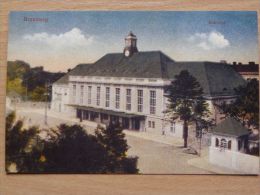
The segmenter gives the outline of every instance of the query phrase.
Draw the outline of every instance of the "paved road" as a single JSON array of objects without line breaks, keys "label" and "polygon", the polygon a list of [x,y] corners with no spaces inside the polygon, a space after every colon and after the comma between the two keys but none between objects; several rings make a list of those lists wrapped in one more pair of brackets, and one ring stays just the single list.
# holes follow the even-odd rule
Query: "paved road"
[{"label": "paved road", "polygon": [[173,174],[171,173],[178,174],[207,174],[211,172],[209,172],[192,166],[187,163],[188,160],[196,157],[191,154],[187,154],[182,152],[183,148],[179,147],[175,147],[167,144],[158,143],[156,142],[130,136],[127,136],[127,140],[130,147],[131,147],[128,152],[128,155],[137,155],[139,158],[138,163],[138,167],[141,173],[154,174]]},{"label": "paved road", "polygon": [[[133,155],[139,157],[138,163],[138,167],[141,173],[154,174],[184,174],[206,174],[210,172],[204,170],[190,165],[186,162],[191,159],[196,157],[191,154],[187,154],[182,152],[182,148],[147,140],[137,137],[126,135],[127,141],[130,148],[127,155]],[[18,110],[17,115],[19,117],[24,118],[25,124],[28,125],[39,125],[42,127],[47,127],[44,123],[44,110],[42,113],[25,110]],[[68,121],[62,119],[49,116],[48,119],[48,127],[54,127],[63,122],[68,124],[72,124],[76,122]],[[89,133],[93,133],[93,128],[86,127]]]}]

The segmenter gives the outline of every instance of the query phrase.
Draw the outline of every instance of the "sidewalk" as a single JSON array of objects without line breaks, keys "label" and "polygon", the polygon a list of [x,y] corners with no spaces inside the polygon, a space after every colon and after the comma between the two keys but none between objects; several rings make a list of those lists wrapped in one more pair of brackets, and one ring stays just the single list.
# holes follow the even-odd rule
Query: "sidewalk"
[{"label": "sidewalk", "polygon": [[124,133],[127,135],[137,137],[143,139],[152,141],[161,143],[163,144],[172,145],[176,147],[180,147],[183,146],[183,139],[174,137],[173,136],[157,134],[149,132],[144,132],[129,130],[124,130]]}]

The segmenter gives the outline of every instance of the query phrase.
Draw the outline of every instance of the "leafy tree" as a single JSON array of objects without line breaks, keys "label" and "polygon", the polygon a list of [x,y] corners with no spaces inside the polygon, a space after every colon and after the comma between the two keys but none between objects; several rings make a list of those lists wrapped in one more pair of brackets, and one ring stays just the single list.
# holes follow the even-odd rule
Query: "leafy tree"
[{"label": "leafy tree", "polygon": [[259,126],[259,82],[255,79],[250,79],[245,86],[240,86],[237,88],[235,90],[237,97],[235,101],[233,103],[227,104],[225,102],[218,107],[223,111],[223,112],[226,116],[230,116],[235,118],[241,121],[242,124],[255,127],[258,128]]},{"label": "leafy tree", "polygon": [[183,131],[184,147],[187,147],[188,143],[187,144],[188,134],[188,128],[189,122],[196,120],[201,120],[207,116],[208,110],[207,108],[208,106],[204,99],[202,98],[203,90],[200,85],[196,78],[191,75],[187,70],[184,70],[180,72],[180,74],[175,76],[175,78],[170,85],[166,87],[166,96],[169,102],[167,108],[165,111],[166,114],[169,114],[171,119],[175,120],[179,119],[183,121]]},{"label": "leafy tree", "polygon": [[46,89],[43,87],[38,86],[38,87],[35,88],[30,94],[30,99],[33,101],[45,101],[46,97],[45,96]]},{"label": "leafy tree", "polygon": [[7,93],[14,91],[15,92],[21,95],[24,95],[26,91],[25,87],[22,86],[22,80],[18,78],[11,80],[7,80]]},{"label": "leafy tree", "polygon": [[[8,61],[7,72],[7,92],[14,91],[18,93],[23,96],[26,94],[26,89],[30,98],[28,99],[32,98],[32,100],[37,101],[42,101],[42,89],[45,88],[45,84],[48,83],[52,83],[56,81],[66,74],[65,73],[59,72],[54,73],[52,72],[44,71],[43,67],[33,67],[32,69],[28,63],[21,61]],[[48,90],[48,91],[51,96],[51,86]],[[47,100],[50,100],[50,96],[49,99]]]},{"label": "leafy tree", "polygon": [[126,151],[127,153],[128,147],[127,142],[125,138],[125,134],[123,132],[123,128],[118,124],[116,124],[110,123],[107,128],[103,128],[100,126],[96,129],[95,134],[97,138],[98,143],[100,143],[105,149],[108,153],[108,157],[107,161],[108,171],[111,172],[119,172],[135,173],[139,171],[136,167],[137,162],[137,158],[133,157],[131,158],[127,158]]},{"label": "leafy tree", "polygon": [[22,79],[25,72],[26,72],[30,69],[30,65],[28,63],[21,61],[17,60],[15,61],[8,61],[7,64],[7,76],[8,80],[12,80],[17,79],[17,78]]}]

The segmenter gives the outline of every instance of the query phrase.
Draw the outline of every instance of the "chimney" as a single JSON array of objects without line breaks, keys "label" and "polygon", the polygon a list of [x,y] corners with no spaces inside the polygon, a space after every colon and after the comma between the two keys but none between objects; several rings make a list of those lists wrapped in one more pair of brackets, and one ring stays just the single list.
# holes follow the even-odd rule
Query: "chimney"
[{"label": "chimney", "polygon": [[242,63],[240,62],[238,62],[238,65],[242,65]]},{"label": "chimney", "polygon": [[255,65],[255,62],[254,61],[250,61],[248,64],[252,66],[253,65]]},{"label": "chimney", "polygon": [[234,60],[233,65],[237,65],[237,62],[235,61]]}]

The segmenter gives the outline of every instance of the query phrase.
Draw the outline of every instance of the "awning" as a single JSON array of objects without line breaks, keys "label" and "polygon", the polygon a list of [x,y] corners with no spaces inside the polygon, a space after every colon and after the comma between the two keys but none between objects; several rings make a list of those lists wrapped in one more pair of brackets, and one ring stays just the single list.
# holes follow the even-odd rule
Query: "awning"
[{"label": "awning", "polygon": [[121,112],[112,110],[110,110],[99,108],[91,107],[87,106],[83,106],[71,104],[68,104],[68,106],[71,106],[76,108],[79,109],[95,112],[105,114],[116,116],[128,118],[139,118],[144,119],[145,117],[146,116],[132,113]]}]

